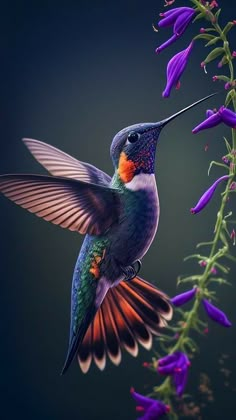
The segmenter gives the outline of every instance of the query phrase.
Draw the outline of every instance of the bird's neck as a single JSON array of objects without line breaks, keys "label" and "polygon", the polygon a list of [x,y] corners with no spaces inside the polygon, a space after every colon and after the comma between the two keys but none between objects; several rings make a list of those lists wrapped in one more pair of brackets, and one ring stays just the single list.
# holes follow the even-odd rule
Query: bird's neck
[{"label": "bird's neck", "polygon": [[123,188],[135,191],[142,189],[149,189],[149,186],[153,184],[153,179],[155,181],[153,164],[149,163],[149,166],[146,161],[135,161],[131,159],[123,152],[122,152],[119,159],[118,167],[116,167],[115,173],[113,179],[113,185],[117,185],[115,186],[123,189]]},{"label": "bird's neck", "polygon": [[125,192],[130,191],[134,192],[144,190],[148,191],[149,190],[154,190],[156,189],[156,185],[155,174],[153,173],[148,173],[140,172],[133,176],[132,179],[126,181],[125,183],[121,178],[119,173],[116,169],[116,171],[112,179],[112,185],[114,188],[118,188],[124,191]]}]

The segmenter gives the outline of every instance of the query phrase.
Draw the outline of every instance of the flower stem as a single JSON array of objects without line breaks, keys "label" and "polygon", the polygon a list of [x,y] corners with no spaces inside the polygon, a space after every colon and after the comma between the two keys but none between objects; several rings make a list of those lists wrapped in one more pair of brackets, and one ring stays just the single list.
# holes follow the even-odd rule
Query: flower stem
[{"label": "flower stem", "polygon": [[[197,347],[190,337],[190,331],[194,329],[198,331],[203,328],[203,324],[199,317],[199,312],[201,303],[204,298],[212,296],[212,292],[207,289],[213,279],[211,277],[212,269],[216,267],[227,273],[227,267],[218,262],[222,257],[235,258],[229,254],[229,246],[225,235],[229,233],[226,226],[226,220],[229,215],[226,214],[225,209],[231,193],[231,184],[236,176],[236,129],[231,129],[232,139],[230,149],[227,154],[230,160],[230,166],[223,165],[228,171],[229,178],[222,196],[219,210],[217,213],[214,231],[212,240],[204,244],[210,247],[207,257],[202,257],[206,263],[203,273],[197,276],[191,276],[187,279],[197,283],[197,291],[192,308],[189,312],[182,312],[184,321],[183,326],[178,328],[172,327],[173,332],[178,332],[178,338],[172,346],[168,346],[168,353],[171,354],[177,351],[187,352],[187,350],[196,351]],[[234,71],[233,60],[226,34],[219,24],[217,19],[207,5],[203,5],[199,0],[191,0],[199,11],[208,22],[210,20],[212,27],[219,35],[223,43],[224,52],[227,59],[227,63],[229,70],[230,78],[230,82],[234,82]],[[170,376],[168,376],[161,384],[153,389],[155,395],[160,395],[171,408],[170,412],[167,416],[171,419],[178,419],[178,417],[174,412],[171,404],[171,400],[175,395],[175,390]],[[231,100],[235,113],[236,111],[236,92],[233,84]],[[189,256],[199,259],[202,256],[196,255]],[[154,364],[155,370],[158,364],[157,360]],[[218,167],[223,164],[217,163]]]}]

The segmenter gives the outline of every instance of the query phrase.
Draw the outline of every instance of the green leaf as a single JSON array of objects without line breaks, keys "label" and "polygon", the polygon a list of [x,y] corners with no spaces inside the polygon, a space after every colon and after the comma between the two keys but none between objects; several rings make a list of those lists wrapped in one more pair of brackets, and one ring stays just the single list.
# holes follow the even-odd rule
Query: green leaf
[{"label": "green leaf", "polygon": [[207,57],[203,60],[205,64],[207,64],[212,61],[214,60],[221,55],[223,55],[225,51],[224,52],[224,48],[220,47],[218,47],[214,49],[207,55]]},{"label": "green leaf", "polygon": [[193,39],[195,40],[200,39],[205,39],[209,41],[214,39],[217,38],[213,35],[209,34],[202,33],[204,34],[200,34],[196,35]]},{"label": "green leaf", "polygon": [[189,282],[196,283],[194,282],[199,282],[201,276],[197,275],[192,275],[194,276],[190,276],[183,278],[180,277],[180,275],[177,279],[177,286],[181,284],[187,283]]},{"label": "green leaf", "polygon": [[216,29],[214,28],[204,28],[205,30],[205,32],[214,32],[218,33]]},{"label": "green leaf", "polygon": [[222,285],[224,284],[230,286],[232,286],[232,284],[225,279],[220,277],[210,277],[209,280],[209,282],[212,282],[210,283],[214,282],[220,284],[218,285]]},{"label": "green leaf", "polygon": [[225,254],[224,257],[225,257],[232,261],[236,263],[236,257],[230,254]]},{"label": "green leaf", "polygon": [[229,61],[228,57],[225,55],[224,56],[221,61],[221,67],[228,63]]},{"label": "green leaf", "polygon": [[216,21],[218,21],[219,16],[221,12],[221,8],[220,10],[219,8],[215,15]]},{"label": "green leaf", "polygon": [[234,23],[232,22],[228,22],[224,28],[223,30],[223,34],[226,35],[231,29],[234,25]]},{"label": "green leaf", "polygon": [[228,106],[233,99],[235,95],[235,90],[233,89],[231,89],[228,93],[226,97],[225,104],[226,108]]},{"label": "green leaf", "polygon": [[204,18],[206,14],[205,12],[203,12],[199,13],[194,19],[193,22],[195,22],[200,19]]},{"label": "green leaf", "polygon": [[215,267],[216,267],[223,272],[223,273],[228,274],[228,273],[230,270],[230,268],[228,267],[226,267],[221,264],[217,262],[214,263]]},{"label": "green leaf", "polygon": [[[224,233],[221,231],[220,233],[220,237],[221,241],[225,244],[227,249],[228,249],[228,242],[226,237]],[[226,226],[225,229],[228,234]]]},{"label": "green leaf", "polygon": [[217,75],[217,79],[220,80],[224,81],[225,82],[229,82],[230,80],[230,78],[226,76],[222,75]]},{"label": "green leaf", "polygon": [[226,137],[223,137],[225,142],[228,153],[231,153],[231,146],[227,140]]},{"label": "green leaf", "polygon": [[199,260],[203,259],[204,260],[208,258],[199,254],[193,254],[191,255],[190,255],[184,258],[183,260],[184,262],[189,260],[190,259],[196,258],[197,259],[201,259]]},{"label": "green leaf", "polygon": [[224,216],[224,220],[225,220],[233,215],[233,213],[234,212],[230,211]]},{"label": "green leaf", "polygon": [[219,37],[215,37],[209,41],[205,46],[206,47],[213,45],[222,39]]},{"label": "green leaf", "polygon": [[183,341],[184,345],[189,348],[190,351],[193,352],[198,351],[199,349],[196,343],[193,339],[189,337],[185,337],[185,339]]},{"label": "green leaf", "polygon": [[213,244],[213,241],[208,241],[210,242],[202,242],[197,244],[196,247],[197,248],[198,248],[202,246],[209,246]]},{"label": "green leaf", "polygon": [[209,176],[211,169],[213,165],[223,167],[227,169],[228,171],[228,166],[222,163],[214,161],[211,161],[208,169],[208,176]]}]

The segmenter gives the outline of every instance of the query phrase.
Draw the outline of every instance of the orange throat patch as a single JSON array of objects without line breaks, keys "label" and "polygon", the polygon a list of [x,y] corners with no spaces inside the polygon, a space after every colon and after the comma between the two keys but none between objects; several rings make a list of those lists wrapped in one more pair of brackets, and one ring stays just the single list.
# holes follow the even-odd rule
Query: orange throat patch
[{"label": "orange throat patch", "polygon": [[131,181],[133,179],[136,168],[136,167],[135,163],[131,160],[128,160],[127,156],[123,151],[120,156],[118,169],[118,173],[122,182],[127,183]]}]

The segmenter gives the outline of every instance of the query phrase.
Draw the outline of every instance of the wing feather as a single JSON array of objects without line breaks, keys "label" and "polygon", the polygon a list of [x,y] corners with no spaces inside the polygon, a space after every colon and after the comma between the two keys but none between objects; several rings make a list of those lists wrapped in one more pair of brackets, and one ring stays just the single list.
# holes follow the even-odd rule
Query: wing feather
[{"label": "wing feather", "polygon": [[89,183],[92,183],[100,185],[107,185],[111,182],[111,177],[102,171],[98,169],[94,166],[84,162],[78,160],[66,153],[56,148],[41,141],[27,138],[23,139],[23,141],[31,153],[39,163],[53,175],[57,177],[61,177],[70,178],[78,180]]},{"label": "wing feather", "polygon": [[0,190],[4,195],[17,204],[40,217],[55,224],[73,231],[77,231],[84,234],[87,233],[95,235],[103,233],[113,224],[117,221],[120,210],[120,200],[118,191],[106,186],[96,185],[67,178],[59,178],[47,176],[35,175],[4,175],[0,176]]}]

